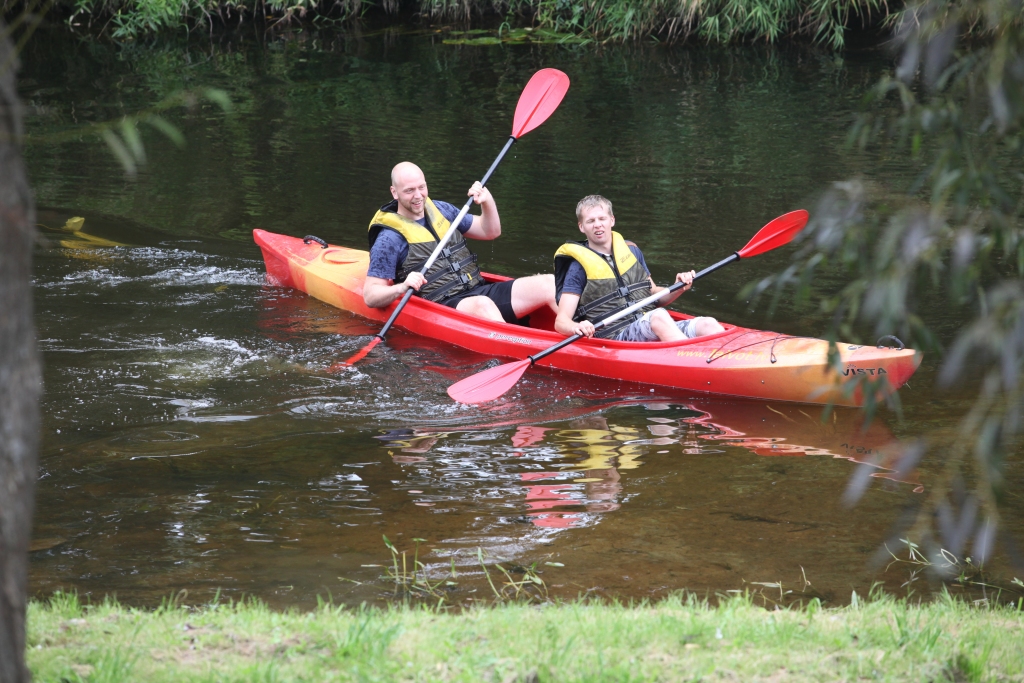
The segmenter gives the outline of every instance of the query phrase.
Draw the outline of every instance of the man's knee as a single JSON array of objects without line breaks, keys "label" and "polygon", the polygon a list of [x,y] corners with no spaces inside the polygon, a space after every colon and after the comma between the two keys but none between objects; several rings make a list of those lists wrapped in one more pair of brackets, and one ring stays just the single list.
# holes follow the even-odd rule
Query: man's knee
[{"label": "man's knee", "polygon": [[713,317],[700,317],[695,319],[695,329],[697,336],[705,336],[719,333],[724,331],[724,327]]},{"label": "man's knee", "polygon": [[658,330],[661,329],[666,329],[670,326],[675,326],[675,322],[667,311],[662,308],[654,310],[651,314],[649,319],[652,329]]},{"label": "man's knee", "polygon": [[489,298],[482,296],[475,296],[464,299],[457,305],[456,310],[472,316],[491,320],[502,321],[503,318],[496,304]]},{"label": "man's knee", "polygon": [[648,321],[652,332],[662,341],[673,341],[685,337],[679,329],[669,314],[665,309],[656,309],[650,315]]}]

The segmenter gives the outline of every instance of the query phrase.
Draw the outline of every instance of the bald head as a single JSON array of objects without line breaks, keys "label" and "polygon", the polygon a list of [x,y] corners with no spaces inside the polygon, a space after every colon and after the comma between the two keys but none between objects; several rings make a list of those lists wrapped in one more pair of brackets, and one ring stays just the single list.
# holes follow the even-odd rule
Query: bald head
[{"label": "bald head", "polygon": [[424,175],[421,169],[411,162],[403,161],[396,165],[391,172],[391,194],[398,202],[397,213],[413,220],[423,218],[425,200],[427,196],[427,187]]},{"label": "bald head", "polygon": [[411,162],[404,161],[397,164],[391,171],[391,185],[396,188],[402,185],[411,183],[417,183],[417,181],[425,182],[425,178],[421,169],[416,165]]}]

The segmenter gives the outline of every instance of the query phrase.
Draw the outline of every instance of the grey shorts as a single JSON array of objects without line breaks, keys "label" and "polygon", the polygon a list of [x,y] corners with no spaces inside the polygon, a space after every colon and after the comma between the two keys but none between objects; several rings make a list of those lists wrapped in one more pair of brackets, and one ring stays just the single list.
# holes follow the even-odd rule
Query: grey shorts
[{"label": "grey shorts", "polygon": [[[651,328],[650,317],[655,311],[649,311],[642,317],[621,331],[615,339],[619,341],[638,342],[652,342],[660,341]],[[685,321],[676,321],[676,325],[687,339],[698,337],[696,331],[697,321],[702,318],[693,318]]]}]

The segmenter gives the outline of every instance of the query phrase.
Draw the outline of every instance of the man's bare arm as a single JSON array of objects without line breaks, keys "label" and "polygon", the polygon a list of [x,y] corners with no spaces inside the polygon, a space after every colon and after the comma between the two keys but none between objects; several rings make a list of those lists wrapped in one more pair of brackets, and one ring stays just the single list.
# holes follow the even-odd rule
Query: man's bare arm
[{"label": "man's bare arm", "polygon": [[404,282],[395,284],[393,280],[366,276],[363,287],[363,298],[367,306],[373,308],[384,308],[405,294],[407,290],[411,288],[418,291],[426,279],[418,272],[412,272]]},{"label": "man's bare arm", "polygon": [[[665,307],[669,305],[673,302],[683,293],[689,290],[692,286],[693,277],[695,273],[693,270],[686,273],[678,273],[675,282],[685,282],[687,285],[658,300],[658,306]],[[656,286],[652,278],[649,278],[651,286],[651,293],[655,294],[660,292],[667,288]]]},{"label": "man's bare arm", "polygon": [[581,334],[591,338],[595,332],[594,325],[588,321],[574,322],[573,317],[576,312],[581,295],[563,293],[559,300],[557,316],[554,326],[556,331],[566,336]]},{"label": "man's bare arm", "polygon": [[500,218],[495,202],[488,189],[480,187],[479,183],[474,183],[468,194],[481,206],[481,215],[473,217],[472,227],[465,233],[466,237],[481,240],[493,240],[500,236],[501,232]]}]

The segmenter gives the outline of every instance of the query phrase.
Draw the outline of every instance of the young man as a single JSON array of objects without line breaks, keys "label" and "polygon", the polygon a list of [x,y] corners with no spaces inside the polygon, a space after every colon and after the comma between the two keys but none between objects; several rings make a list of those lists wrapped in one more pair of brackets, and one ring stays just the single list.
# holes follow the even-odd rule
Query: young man
[{"label": "young man", "polygon": [[[653,282],[640,249],[612,230],[615,224],[611,201],[599,195],[590,195],[579,201],[576,210],[579,229],[588,239],[584,242],[568,242],[557,250],[555,258],[556,299],[558,303],[555,329],[566,336],[579,334],[592,338],[595,334],[594,323],[650,295],[665,290]],[[695,271],[676,274],[676,282],[686,283],[683,288],[638,311],[596,331],[597,337],[636,342],[673,341],[719,333],[725,329],[713,318],[702,317],[676,322],[663,307],[691,288]]]},{"label": "young man", "polygon": [[390,188],[393,199],[376,213],[369,226],[370,262],[363,290],[364,302],[372,308],[384,308],[402,296],[410,288],[426,299],[438,302],[470,315],[496,321],[514,322],[547,305],[554,311],[554,278],[550,275],[536,275],[503,282],[485,284],[476,265],[477,257],[469,251],[463,236],[483,240],[493,240],[501,235],[500,217],[490,191],[475,182],[468,193],[481,208],[481,216],[466,215],[425,277],[419,271],[460,211],[455,205],[429,199],[423,172],[411,162],[400,162],[392,171]]}]

